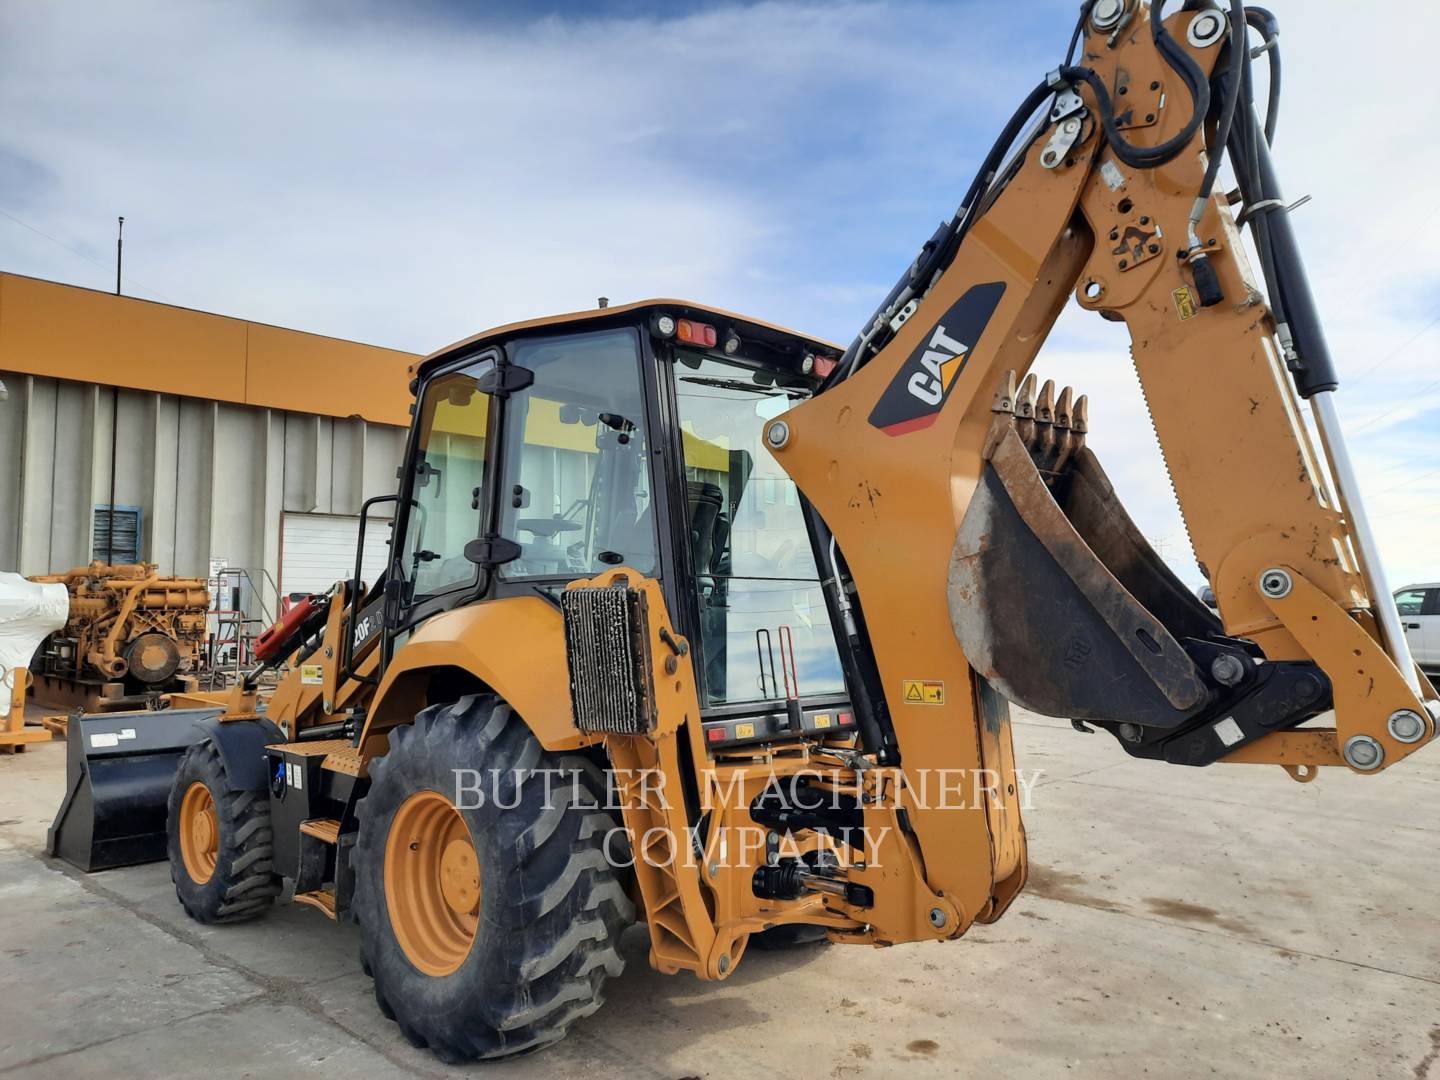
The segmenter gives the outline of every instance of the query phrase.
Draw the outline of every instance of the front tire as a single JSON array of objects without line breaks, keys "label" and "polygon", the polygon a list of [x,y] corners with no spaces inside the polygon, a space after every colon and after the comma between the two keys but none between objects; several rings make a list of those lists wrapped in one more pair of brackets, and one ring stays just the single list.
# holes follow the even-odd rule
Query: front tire
[{"label": "front tire", "polygon": [[268,792],[232,789],[222,757],[209,739],[189,747],[178,766],[167,804],[167,851],[178,900],[193,920],[208,924],[238,922],[256,918],[267,910],[281,890],[281,879],[272,872],[272,837]]},{"label": "front tire", "polygon": [[[577,755],[547,754],[520,718],[494,695],[474,695],[420,712],[414,723],[390,731],[390,752],[370,763],[370,791],[357,807],[359,832],[353,858],[356,881],[354,908],[379,1007],[415,1046],[428,1046],[447,1063],[509,1056],[557,1042],[574,1021],[600,1008],[604,982],[624,969],[616,943],[635,915],[607,851],[627,852],[616,818],[606,808],[605,776],[592,762]],[[456,766],[478,766],[484,780],[481,806],[456,808]]]}]

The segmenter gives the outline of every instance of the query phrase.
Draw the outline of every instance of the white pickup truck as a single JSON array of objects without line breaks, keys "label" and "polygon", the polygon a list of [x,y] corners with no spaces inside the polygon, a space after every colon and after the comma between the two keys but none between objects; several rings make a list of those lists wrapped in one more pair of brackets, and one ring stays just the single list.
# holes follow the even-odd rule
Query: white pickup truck
[{"label": "white pickup truck", "polygon": [[1440,669],[1440,583],[1407,585],[1394,594],[1401,622],[1413,657],[1418,665],[1428,671]]}]

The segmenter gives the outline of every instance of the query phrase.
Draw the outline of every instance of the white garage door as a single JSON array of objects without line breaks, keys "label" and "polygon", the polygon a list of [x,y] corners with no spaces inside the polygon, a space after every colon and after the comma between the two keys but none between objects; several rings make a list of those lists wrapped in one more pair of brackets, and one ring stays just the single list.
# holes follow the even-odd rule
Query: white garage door
[{"label": "white garage door", "polygon": [[[348,579],[353,573],[359,522],[358,517],[286,513],[282,519],[282,537],[280,587],[282,595],[325,592],[339,579]],[[368,584],[376,582],[388,562],[390,521],[372,517],[367,520],[365,557],[362,562],[362,578]]]}]

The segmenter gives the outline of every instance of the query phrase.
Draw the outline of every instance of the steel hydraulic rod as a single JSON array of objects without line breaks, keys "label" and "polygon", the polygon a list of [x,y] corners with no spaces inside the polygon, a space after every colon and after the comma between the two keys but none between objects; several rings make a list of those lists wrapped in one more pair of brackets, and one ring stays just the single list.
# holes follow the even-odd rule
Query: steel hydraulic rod
[{"label": "steel hydraulic rod", "polygon": [[1334,390],[1319,390],[1311,396],[1310,403],[1335,482],[1341,509],[1350,527],[1362,575],[1369,591],[1372,609],[1381,633],[1382,644],[1408,684],[1420,696],[1422,690],[1371,526],[1359,493],[1359,486],[1342,432],[1334,402]]}]

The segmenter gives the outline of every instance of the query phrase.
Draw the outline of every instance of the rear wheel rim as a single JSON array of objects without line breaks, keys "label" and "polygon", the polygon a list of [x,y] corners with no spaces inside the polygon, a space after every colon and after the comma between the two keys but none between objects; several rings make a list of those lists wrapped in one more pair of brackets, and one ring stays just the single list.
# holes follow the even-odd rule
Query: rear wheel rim
[{"label": "rear wheel rim", "polygon": [[204,885],[213,875],[217,864],[219,845],[219,828],[214,799],[205,783],[196,780],[186,790],[180,807],[179,836],[182,859],[187,874],[197,884]]},{"label": "rear wheel rim", "polygon": [[425,789],[408,797],[396,812],[387,837],[383,867],[385,896],[392,930],[405,955],[418,970],[433,977],[451,974],[465,962],[476,937],[481,889],[478,858],[466,821],[442,793]]}]

